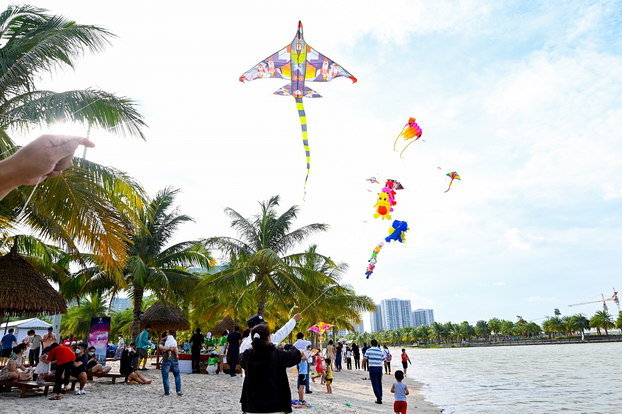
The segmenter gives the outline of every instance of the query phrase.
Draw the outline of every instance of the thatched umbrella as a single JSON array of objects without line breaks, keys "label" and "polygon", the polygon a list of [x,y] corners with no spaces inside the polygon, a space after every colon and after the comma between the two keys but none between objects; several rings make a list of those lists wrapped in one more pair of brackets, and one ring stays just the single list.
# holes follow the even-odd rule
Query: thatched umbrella
[{"label": "thatched umbrella", "polygon": [[[183,315],[180,310],[175,307],[171,304],[167,302],[166,306],[159,302],[157,302],[146,310],[141,319],[141,329],[144,329],[146,325],[150,325],[153,330],[158,334],[158,343],[160,339],[160,333],[166,330],[171,329],[178,331],[190,330],[190,323]],[[159,368],[159,347],[156,347],[157,351],[156,367]]]},{"label": "thatched umbrella", "polygon": [[215,325],[209,332],[211,332],[212,336],[216,337],[217,336],[221,336],[224,330],[229,330],[227,331],[232,332],[235,325],[233,319],[229,316],[225,316],[222,320]]},{"label": "thatched umbrella", "polygon": [[20,316],[26,314],[54,314],[67,312],[67,303],[64,297],[54,289],[44,277],[27,261],[17,252],[17,236],[10,252],[0,258],[0,322],[5,315]]}]

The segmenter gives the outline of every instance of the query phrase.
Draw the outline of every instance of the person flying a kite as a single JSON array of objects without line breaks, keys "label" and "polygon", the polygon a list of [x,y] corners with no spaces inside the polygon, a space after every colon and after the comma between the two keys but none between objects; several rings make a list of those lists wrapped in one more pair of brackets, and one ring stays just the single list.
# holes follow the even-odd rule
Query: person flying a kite
[{"label": "person flying a kite", "polygon": [[319,94],[306,86],[304,81],[317,82],[327,82],[337,77],[349,77],[354,83],[358,80],[344,69],[333,61],[315,50],[305,42],[303,35],[303,26],[299,20],[297,32],[292,42],[284,48],[265,59],[239,77],[240,82],[272,78],[291,79],[291,82],[277,90],[275,94],[283,96],[294,96],[301,124],[303,141],[307,162],[307,173],[304,186],[304,193],[306,197],[306,185],[308,180],[310,168],[310,153],[307,134],[306,117],[302,98],[321,98]]}]

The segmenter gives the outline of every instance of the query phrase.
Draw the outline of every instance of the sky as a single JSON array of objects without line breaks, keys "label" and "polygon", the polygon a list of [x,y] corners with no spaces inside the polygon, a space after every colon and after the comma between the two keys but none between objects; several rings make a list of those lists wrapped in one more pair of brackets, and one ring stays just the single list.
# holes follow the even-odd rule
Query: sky
[{"label": "sky", "polygon": [[[329,223],[331,230],[312,239],[320,252],[350,266],[342,281],[378,302],[390,298],[411,299],[412,309],[433,308],[437,321],[457,323],[497,317],[516,321],[518,316],[540,323],[558,307],[564,316],[582,312],[590,316],[603,306],[599,303],[571,307],[567,305],[612,296],[612,288],[621,288],[622,199],[622,1],[576,1],[394,1],[381,4],[371,1],[339,2],[328,7],[284,7],[246,2],[201,2],[194,4],[113,0],[101,3],[66,0],[48,0],[38,5],[80,23],[103,26],[118,36],[102,54],[84,56],[73,70],[58,70],[51,79],[41,79],[41,87],[58,91],[93,87],[135,99],[147,121],[146,142],[93,130],[90,137],[98,146],[86,154],[88,159],[126,171],[142,183],[151,195],[168,185],[182,189],[176,204],[196,221],[180,229],[176,241],[218,236],[235,236],[223,211],[227,206],[248,217],[260,212],[258,202],[280,194],[281,212],[293,205],[301,207],[296,227],[312,223]],[[294,98],[272,95],[288,81],[268,79],[241,84],[237,78],[257,63],[291,42],[301,19],[307,43],[339,64],[359,79],[355,84],[346,78],[306,84],[324,97],[305,100],[312,168],[304,202],[303,193],[306,164]],[[379,187],[365,180],[370,177],[398,179],[405,188],[397,194],[393,218],[410,223],[405,243],[385,245],[369,280],[364,273],[373,248],[388,234],[389,221],[372,218]],[[410,116],[415,117],[424,134],[399,157],[404,141],[393,151],[393,142]],[[83,126],[57,125],[43,132],[87,134]],[[463,178],[445,194],[452,170]],[[618,314],[614,303],[608,302],[611,314]],[[22,143],[35,137],[25,134]]]}]

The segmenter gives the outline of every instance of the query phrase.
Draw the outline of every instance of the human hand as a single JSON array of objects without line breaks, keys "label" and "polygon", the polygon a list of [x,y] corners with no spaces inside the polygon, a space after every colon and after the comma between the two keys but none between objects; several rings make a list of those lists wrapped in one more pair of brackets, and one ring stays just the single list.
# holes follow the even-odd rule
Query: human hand
[{"label": "human hand", "polygon": [[293,318],[296,322],[297,324],[301,319],[301,315],[302,314],[298,313],[294,315]]},{"label": "human hand", "polygon": [[43,135],[22,148],[10,157],[0,162],[0,198],[11,190],[21,185],[34,185],[48,177],[58,177],[62,171],[72,165],[72,157],[80,144],[90,148],[96,145],[88,139],[76,136],[60,135]]}]

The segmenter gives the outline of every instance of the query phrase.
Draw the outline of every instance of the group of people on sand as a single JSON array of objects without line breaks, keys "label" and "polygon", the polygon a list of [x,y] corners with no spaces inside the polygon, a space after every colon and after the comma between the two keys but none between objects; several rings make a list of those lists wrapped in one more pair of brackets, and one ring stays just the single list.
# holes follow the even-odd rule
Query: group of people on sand
[{"label": "group of people on sand", "polygon": [[0,371],[0,381],[22,381],[35,379],[40,386],[47,381],[53,379],[55,396],[49,399],[60,400],[67,391],[67,386],[70,381],[79,382],[79,388],[74,394],[79,395],[87,394],[84,389],[88,379],[88,374],[106,373],[110,371],[111,367],[104,367],[99,363],[95,354],[95,347],[90,347],[86,344],[68,339],[59,344],[51,326],[43,337],[30,330],[28,334],[30,338],[29,367],[25,366],[26,353],[28,346],[25,341],[9,348],[5,348],[4,343],[17,342],[12,329],[3,338],[3,359],[9,357],[7,363]]}]

